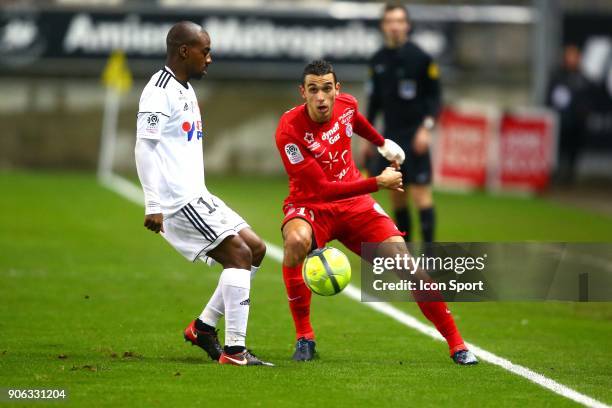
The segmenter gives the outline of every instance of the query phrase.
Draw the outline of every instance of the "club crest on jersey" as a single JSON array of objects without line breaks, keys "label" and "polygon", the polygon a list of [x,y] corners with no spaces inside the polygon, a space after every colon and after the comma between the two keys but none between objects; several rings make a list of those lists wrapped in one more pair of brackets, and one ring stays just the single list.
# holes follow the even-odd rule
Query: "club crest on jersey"
[{"label": "club crest on jersey", "polygon": [[301,152],[296,144],[290,143],[285,145],[284,149],[287,156],[291,164],[296,164],[301,162],[305,159],[304,158]]},{"label": "club crest on jersey", "polygon": [[195,122],[183,122],[182,126],[182,130],[187,133],[187,140],[190,141],[193,137],[195,131],[196,134],[197,139],[202,139],[203,134],[202,129],[202,123],[201,121],[197,121]]},{"label": "club crest on jersey", "polygon": [[347,137],[351,138],[353,134],[353,129],[351,124],[349,122],[346,126],[345,130],[346,134]]},{"label": "club crest on jersey", "polygon": [[341,135],[337,134],[339,130],[339,123],[335,122],[334,126],[329,130],[323,133],[322,136],[322,140],[324,141],[328,141],[329,144],[333,144],[337,141],[339,140],[340,136]]}]

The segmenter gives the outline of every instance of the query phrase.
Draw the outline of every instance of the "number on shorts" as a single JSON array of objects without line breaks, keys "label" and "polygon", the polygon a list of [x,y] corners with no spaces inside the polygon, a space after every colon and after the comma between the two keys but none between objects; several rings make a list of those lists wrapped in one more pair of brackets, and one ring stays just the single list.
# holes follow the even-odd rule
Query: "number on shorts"
[{"label": "number on shorts", "polygon": [[[306,212],[306,208],[302,207],[299,207],[297,210],[297,214],[303,217],[307,217]],[[309,212],[309,214],[308,214],[312,222],[313,221],[314,223],[314,213],[312,210],[308,210]]]},{"label": "number on shorts", "polygon": [[216,207],[218,207],[218,206],[211,198],[214,208],[204,200],[202,199],[204,198],[199,198],[198,203],[198,204],[202,204],[206,206],[209,211],[209,214],[211,214],[216,211]]}]

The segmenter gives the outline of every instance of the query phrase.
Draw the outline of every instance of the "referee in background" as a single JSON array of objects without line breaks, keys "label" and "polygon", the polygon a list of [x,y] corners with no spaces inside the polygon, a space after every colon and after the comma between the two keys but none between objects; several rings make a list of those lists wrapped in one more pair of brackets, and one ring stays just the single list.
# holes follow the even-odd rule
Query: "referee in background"
[{"label": "referee in background", "polygon": [[[373,124],[378,113],[382,111],[384,119],[384,136],[398,143],[406,152],[406,159],[401,169],[406,192],[391,191],[391,201],[398,230],[406,233],[406,240],[411,240],[411,220],[408,202],[410,193],[414,204],[418,208],[423,241],[430,242],[434,241],[435,213],[431,187],[432,179],[432,170],[430,154],[431,132],[440,109],[441,97],[438,67],[430,56],[408,39],[411,28],[410,16],[407,9],[402,4],[386,4],[381,21],[381,27],[384,38],[384,46],[373,55],[369,63],[368,104],[367,118]],[[370,174],[378,174],[389,164],[380,155],[376,155],[369,147],[364,152],[364,159]]]}]

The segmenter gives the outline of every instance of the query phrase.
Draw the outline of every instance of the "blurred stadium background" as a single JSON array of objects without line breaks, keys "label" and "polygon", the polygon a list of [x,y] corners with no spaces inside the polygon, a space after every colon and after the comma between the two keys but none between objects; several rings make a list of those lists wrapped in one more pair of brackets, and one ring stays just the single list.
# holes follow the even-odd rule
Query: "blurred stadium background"
[{"label": "blurred stadium background", "polygon": [[[201,22],[212,34],[214,63],[206,81],[194,83],[204,116],[207,138],[205,153],[208,173],[238,172],[278,174],[283,170],[271,141],[279,114],[299,101],[295,88],[304,62],[321,56],[335,62],[344,88],[364,103],[364,82],[367,77],[365,61],[382,41],[377,28],[382,4],[371,2],[304,1],[191,1],[169,0],[151,1],[105,0],[3,1],[0,17],[0,84],[3,90],[0,102],[3,136],[0,141],[0,168],[50,168],[95,169],[98,161],[106,91],[99,80],[111,52],[124,51],[134,79],[132,88],[121,98],[113,157],[114,170],[133,175],[134,118],[141,89],[151,73],[163,63],[164,39],[168,26],[181,18]],[[577,44],[583,49],[582,69],[590,84],[590,104],[585,131],[575,137],[583,140],[584,152],[578,160],[578,181],[598,180],[595,189],[569,189],[578,196],[598,196],[612,181],[612,47],[611,43],[612,5],[609,1],[516,1],[426,2],[410,6],[414,27],[413,38],[440,61],[445,104],[450,107],[475,106],[479,113],[517,111],[544,106],[551,74],[560,64],[564,44]]]},{"label": "blurred stadium background", "polygon": [[[140,93],[149,76],[164,63],[164,37],[169,26],[182,18],[202,23],[212,36],[213,60],[207,79],[193,82],[202,110],[207,181],[212,190],[242,214],[265,239],[279,246],[280,205],[287,187],[273,139],[278,118],[287,109],[301,102],[296,89],[304,63],[321,56],[334,62],[344,89],[365,104],[366,60],[381,42],[378,25],[382,2],[296,1],[101,0],[1,1],[0,6],[0,190],[0,350],[0,386],[69,387],[74,403],[101,406],[179,406],[193,403],[193,390],[207,387],[206,402],[220,406],[281,405],[285,406],[368,405],[454,405],[569,406],[572,402],[488,363],[470,371],[455,370],[440,344],[342,296],[314,300],[313,319],[320,332],[322,360],[304,368],[287,361],[294,341],[278,262],[270,255],[254,283],[254,305],[249,326],[249,340],[256,351],[279,364],[279,372],[221,370],[181,343],[180,333],[216,282],[216,273],[203,273],[203,265],[189,265],[160,239],[141,228],[142,210],[96,184],[95,174],[103,157],[102,168],[137,183],[133,157],[135,121]],[[606,0],[471,1],[408,3],[414,23],[414,38],[439,60],[447,118],[437,129],[436,161],[446,163],[438,172],[450,177],[437,177],[440,241],[612,241],[612,2]],[[467,340],[599,400],[610,403],[612,347],[610,335],[611,303],[500,303],[456,303],[451,305]],[[588,80],[589,107],[576,180],[571,184],[551,182],[559,118],[545,108],[550,80],[559,66],[565,44],[577,44],[582,50],[581,69]],[[499,181],[500,169],[524,169],[523,187],[536,193],[528,198],[491,194],[515,189]],[[109,58],[116,50],[123,53],[132,81],[126,92],[115,95],[101,79],[105,71],[114,79],[126,78],[120,56],[109,68]],[[519,135],[515,151],[499,149],[501,137]],[[534,174],[514,162],[543,164]],[[421,319],[414,304],[395,305]],[[445,193],[448,188],[467,190],[470,194]],[[538,121],[531,129],[521,119]],[[375,197],[387,207],[386,194]],[[250,385],[235,393],[234,384]],[[344,346],[359,338],[356,349]],[[106,123],[107,143],[100,141]]]}]

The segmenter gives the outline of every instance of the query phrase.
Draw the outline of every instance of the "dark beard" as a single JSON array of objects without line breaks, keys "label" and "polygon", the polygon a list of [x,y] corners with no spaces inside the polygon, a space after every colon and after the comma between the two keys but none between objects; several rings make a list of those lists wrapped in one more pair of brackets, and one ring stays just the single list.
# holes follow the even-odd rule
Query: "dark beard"
[{"label": "dark beard", "polygon": [[203,72],[197,72],[199,73],[195,73],[190,76],[190,79],[200,80],[201,79],[207,74]]}]

